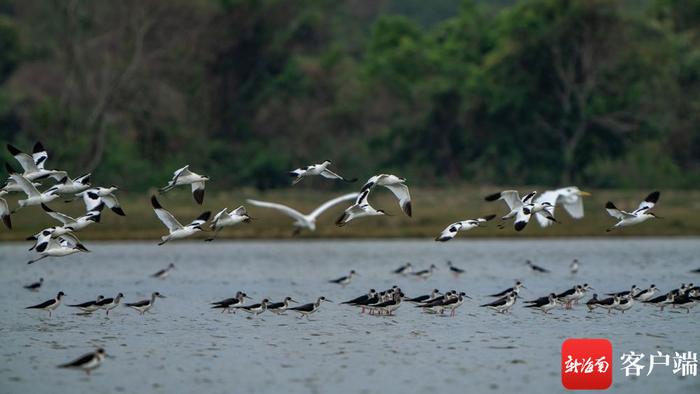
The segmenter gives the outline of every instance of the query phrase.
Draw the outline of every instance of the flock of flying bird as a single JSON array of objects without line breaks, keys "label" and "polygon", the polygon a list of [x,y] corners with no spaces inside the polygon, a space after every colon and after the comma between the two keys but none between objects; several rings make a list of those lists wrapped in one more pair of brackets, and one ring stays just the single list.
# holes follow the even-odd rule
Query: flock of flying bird
[{"label": "flock of flying bird", "polygon": [[[6,163],[9,178],[0,191],[0,217],[7,228],[12,229],[11,215],[26,207],[38,206],[61,224],[41,230],[27,239],[35,242],[30,249],[40,255],[28,264],[50,257],[61,257],[89,251],[74,234],[99,221],[105,206],[117,215],[126,216],[115,194],[117,187],[92,187],[89,173],[73,179],[65,171],[45,169],[48,155],[41,143],[37,141],[31,154],[25,153],[8,143],[7,148],[23,169],[19,172]],[[411,195],[405,179],[394,175],[381,174],[370,177],[358,192],[341,195],[324,203],[308,214],[278,203],[248,200],[253,206],[275,210],[293,219],[295,235],[303,230],[315,231],[317,219],[328,209],[343,202],[352,202],[335,222],[339,228],[358,218],[389,215],[383,210],[374,208],[369,201],[369,195],[379,185],[392,192],[405,215],[412,217]],[[531,192],[522,197],[514,190],[506,190],[485,197],[486,201],[504,201],[509,211],[500,218],[499,229],[512,219],[515,231],[523,231],[533,215],[543,228],[559,222],[554,215],[555,206],[561,205],[572,218],[579,219],[584,216],[582,197],[589,194],[573,186],[541,193]],[[372,315],[392,315],[405,300],[427,313],[442,314],[447,310],[452,317],[469,296],[454,289],[441,294],[437,289],[428,294],[409,299],[399,287],[395,286],[379,293],[373,289],[344,304],[356,307]],[[679,306],[688,310],[700,301],[700,288],[691,284],[653,298],[657,290],[654,284],[644,291],[634,287],[629,291],[610,294],[610,298],[600,299],[595,295],[586,304],[590,311],[596,308],[625,311],[636,301],[663,307],[667,305]],[[295,307],[289,306],[296,301],[290,296],[273,303],[267,298],[258,303],[243,305],[247,295],[239,291],[235,296],[213,303],[212,308],[230,312],[240,310],[256,315],[269,311],[280,315],[290,310],[306,317],[318,311],[323,302],[333,302],[321,296],[314,302]],[[151,204],[157,217],[169,231],[162,236],[159,245],[175,240],[187,238],[203,230],[212,213],[204,212],[186,225],[182,224],[152,195]],[[618,222],[607,230],[638,224],[657,217],[651,210],[659,200],[660,192],[651,192],[635,210],[630,212],[620,210],[610,201],[604,207]],[[559,306],[570,308],[584,297],[590,286],[583,283],[559,294],[555,293],[525,303],[527,308],[537,308],[546,313]],[[209,177],[195,173],[186,166],[175,171],[171,180],[159,192],[163,194],[179,186],[190,186],[195,203],[203,204],[205,187]],[[253,221],[244,205],[230,211],[226,207],[216,214],[208,226],[212,235],[204,240],[213,241],[223,228]],[[347,179],[330,170],[331,160],[289,172],[295,185],[306,177],[317,176],[354,183],[357,178]],[[441,242],[449,241],[459,233],[480,227],[497,217],[492,214],[477,218],[458,221],[447,226],[435,240]],[[518,281],[513,287],[492,295],[498,299],[481,306],[503,313],[508,312],[519,297],[522,282]],[[104,309],[107,315],[120,304],[124,294],[120,293],[112,298],[99,297],[83,303],[70,305],[88,314]],[[81,198],[85,206],[85,215],[75,218],[56,211],[46,205],[60,198],[69,202]],[[87,372],[99,366],[106,356],[104,349],[97,350],[61,367],[77,368]],[[153,307],[156,299],[166,297],[154,291],[150,299],[124,304],[143,315]],[[428,279],[437,268],[434,264],[425,270],[414,272],[409,262],[393,272]],[[26,308],[51,312],[59,306],[65,294],[60,291],[54,299]],[[3,196],[10,193],[24,193],[28,197],[18,200],[18,207],[11,211]],[[357,273],[353,270],[346,276],[330,281],[345,287]],[[153,275],[164,279],[173,268],[173,264]],[[38,191],[47,177],[57,182],[43,191]],[[457,276],[465,271],[448,262],[449,271]],[[38,291],[44,279],[24,287]],[[548,271],[528,261],[530,268],[537,272]],[[572,274],[579,268],[576,261],[572,266]]]}]

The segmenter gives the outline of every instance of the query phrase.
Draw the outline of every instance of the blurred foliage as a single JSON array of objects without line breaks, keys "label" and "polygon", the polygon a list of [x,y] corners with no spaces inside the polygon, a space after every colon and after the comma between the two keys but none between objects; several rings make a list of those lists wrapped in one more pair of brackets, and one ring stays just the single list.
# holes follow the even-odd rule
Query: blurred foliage
[{"label": "blurred foliage", "polygon": [[[273,0],[74,0],[63,2],[1,0],[0,5],[0,139],[28,150],[39,138],[50,151],[49,167],[64,168],[74,175],[92,170],[96,181],[138,191],[164,183],[172,171],[186,164],[216,180],[215,188],[252,187],[263,189],[288,186],[287,170],[331,158],[339,173],[366,178],[377,172],[396,172],[423,186],[466,183],[562,185],[576,182],[591,187],[621,187],[696,188],[700,179],[700,0],[662,0],[638,2],[606,0],[459,1]],[[333,189],[339,184],[308,182],[298,186]],[[16,165],[3,148],[0,158]]]}]

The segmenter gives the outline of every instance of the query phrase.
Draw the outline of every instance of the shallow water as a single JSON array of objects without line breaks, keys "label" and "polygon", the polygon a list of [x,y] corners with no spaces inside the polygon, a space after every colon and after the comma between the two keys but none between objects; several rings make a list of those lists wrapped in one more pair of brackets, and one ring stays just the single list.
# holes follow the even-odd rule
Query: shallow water
[{"label": "shallow water", "polygon": [[[185,392],[229,393],[234,392],[304,393],[313,392],[383,393],[513,392],[535,393],[563,391],[560,381],[560,351],[562,340],[572,337],[604,337],[612,340],[615,372],[613,391],[633,393],[682,391],[699,392],[700,377],[682,378],[659,366],[650,377],[626,378],[620,371],[619,357],[623,352],[700,351],[700,307],[688,314],[673,311],[661,313],[640,305],[623,314],[587,313],[580,307],[570,311],[556,310],[549,316],[515,306],[512,315],[499,315],[477,306],[489,300],[485,295],[511,286],[514,279],[523,279],[528,289],[521,293],[526,300],[587,281],[600,292],[624,290],[633,284],[644,287],[653,282],[664,291],[690,281],[700,282],[700,276],[688,272],[700,266],[699,239],[618,239],[457,241],[441,244],[425,240],[405,241],[344,241],[179,243],[159,247],[151,243],[89,243],[93,253],[48,260],[27,267],[26,262],[31,256],[24,244],[0,244],[0,393]],[[410,296],[424,294],[433,288],[465,290],[472,297],[453,318],[423,314],[406,303],[391,317],[361,316],[355,308],[328,303],[309,321],[266,313],[262,319],[248,319],[240,314],[221,314],[208,308],[207,303],[244,290],[257,301],[265,296],[276,300],[288,295],[305,303],[322,294],[334,301],[348,300],[372,288],[383,289],[397,284]],[[100,294],[110,297],[123,291],[127,302],[142,299],[155,290],[169,297],[157,300],[153,311],[145,316],[120,306],[106,318],[104,312],[85,317],[62,305],[50,320],[44,312],[21,309],[50,298],[63,289],[67,303],[83,302]],[[100,345],[114,356],[88,377],[80,372],[54,368]],[[441,268],[428,280],[398,277],[389,272],[407,260],[422,268],[434,263]],[[345,274],[352,268],[360,273],[345,289],[326,281]],[[148,277],[171,262],[178,268],[165,281]],[[532,274],[523,262],[527,258],[553,271],[549,274]],[[447,259],[468,272],[459,278],[451,277],[444,264]],[[20,287],[43,276],[47,280],[38,294]],[[574,257],[582,261],[578,276],[571,276],[567,266]]]}]

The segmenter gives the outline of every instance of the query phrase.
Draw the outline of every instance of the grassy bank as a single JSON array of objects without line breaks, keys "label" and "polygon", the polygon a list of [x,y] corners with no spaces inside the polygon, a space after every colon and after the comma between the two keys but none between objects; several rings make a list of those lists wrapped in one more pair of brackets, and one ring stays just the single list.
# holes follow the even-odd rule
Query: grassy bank
[{"label": "grassy bank", "polygon": [[[304,232],[301,237],[365,238],[386,237],[435,237],[448,223],[490,213],[505,214],[506,208],[502,202],[488,203],[483,200],[483,196],[499,189],[491,187],[465,187],[445,189],[412,189],[414,217],[409,219],[402,214],[395,199],[387,190],[376,190],[372,197],[373,205],[395,215],[391,217],[361,219],[339,229],[333,223],[345,207],[343,203],[322,215],[315,233]],[[520,237],[569,236],[700,236],[700,191],[663,191],[656,213],[665,218],[609,234],[603,231],[615,221],[603,210],[604,202],[611,200],[623,209],[632,209],[647,194],[648,190],[590,190],[594,195],[585,199],[586,218],[574,221],[559,207],[555,215],[564,223],[543,230],[533,221],[522,233],[515,233],[511,226],[501,231],[492,224],[485,228],[462,234],[463,237],[493,237],[516,236]],[[187,222],[206,209],[214,214],[224,207],[234,208],[245,203],[246,197],[285,203],[304,212],[312,211],[319,203],[342,193],[321,192],[307,189],[291,189],[263,192],[242,189],[232,192],[209,191],[203,207],[196,205],[184,188],[160,197],[162,205],[173,212],[182,222]],[[138,194],[120,193],[119,197],[128,217],[119,217],[108,211],[104,212],[102,223],[90,227],[79,234],[84,239],[156,239],[166,231],[151,210],[148,193]],[[251,224],[229,228],[221,232],[221,238],[292,238],[291,219],[270,210],[249,206],[249,213],[258,220]],[[12,216],[14,231],[4,229],[0,231],[0,240],[20,240],[56,223],[44,213],[40,207],[29,207]],[[84,208],[82,202],[66,203],[58,201],[50,204],[53,209],[72,215],[80,215]],[[16,204],[13,198],[9,202],[13,208]],[[527,190],[536,188],[521,188]]]}]

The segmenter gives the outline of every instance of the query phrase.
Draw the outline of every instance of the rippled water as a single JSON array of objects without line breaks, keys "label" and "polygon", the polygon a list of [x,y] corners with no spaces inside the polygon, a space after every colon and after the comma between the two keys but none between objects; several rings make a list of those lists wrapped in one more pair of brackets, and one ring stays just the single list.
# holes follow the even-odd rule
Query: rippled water
[{"label": "rippled water", "polygon": [[[189,392],[227,393],[236,392],[302,393],[327,392],[517,392],[534,393],[560,391],[560,346],[568,337],[606,337],[612,340],[616,358],[629,349],[639,352],[700,351],[700,307],[688,314],[674,311],[660,313],[639,305],[623,315],[557,310],[549,317],[523,308],[518,303],[510,315],[499,315],[477,306],[489,299],[483,295],[511,286],[514,279],[523,279],[528,289],[521,294],[529,299],[585,281],[600,291],[624,290],[633,284],[644,287],[653,282],[664,291],[688,281],[700,282],[700,275],[688,273],[700,265],[699,239],[477,240],[439,244],[429,241],[340,241],[179,243],[159,247],[151,243],[90,243],[93,253],[25,265],[31,256],[24,244],[0,244],[0,393]],[[406,303],[391,317],[367,316],[350,307],[329,303],[309,321],[266,313],[262,319],[247,319],[239,314],[221,314],[208,308],[207,303],[243,290],[257,300],[267,296],[274,300],[290,295],[304,303],[322,294],[334,301],[348,300],[372,288],[384,289],[396,284],[411,296],[427,293],[431,288],[464,290],[472,297],[453,318],[423,314]],[[51,298],[59,289],[65,291],[67,303],[81,302],[102,294],[109,297],[123,291],[127,301],[140,300],[156,289],[169,297],[157,301],[152,313],[143,316],[120,306],[107,319],[103,313],[84,317],[61,305],[51,320],[42,312],[22,308]],[[699,392],[700,377],[681,378],[661,367],[649,377],[627,378],[620,373],[619,360],[615,360],[614,391],[629,392]],[[109,359],[89,377],[80,372],[54,368],[100,345],[116,358]],[[397,277],[389,272],[407,260],[420,267],[436,264],[441,268],[428,280]],[[345,289],[326,281],[355,268],[360,275]],[[177,268],[167,280],[151,279],[148,275],[174,262]],[[552,270],[551,274],[535,275],[523,264],[526,257]],[[40,293],[32,293],[20,287],[43,276],[46,281]],[[447,259],[468,271],[461,278],[453,278],[446,269]],[[569,275],[568,264],[574,257],[582,261],[578,276]]]}]

